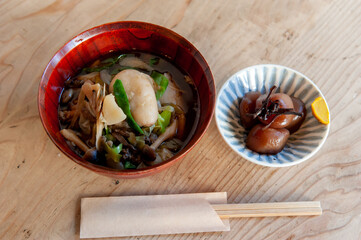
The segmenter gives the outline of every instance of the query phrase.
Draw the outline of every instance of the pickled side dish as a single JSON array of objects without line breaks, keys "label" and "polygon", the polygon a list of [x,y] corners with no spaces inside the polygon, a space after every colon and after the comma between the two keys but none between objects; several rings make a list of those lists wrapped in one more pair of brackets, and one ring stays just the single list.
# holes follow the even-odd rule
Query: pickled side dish
[{"label": "pickled side dish", "polygon": [[100,165],[116,169],[139,169],[158,164],[171,158],[186,145],[194,132],[199,118],[199,102],[197,90],[190,77],[164,58],[147,53],[139,52],[133,52],[112,55],[95,61],[90,66],[83,68],[79,74],[67,80],[60,98],[58,114],[61,128],[60,132],[74,151],[85,160]]},{"label": "pickled side dish", "polygon": [[283,93],[273,93],[276,88],[274,85],[268,94],[262,94],[258,92],[250,92],[245,94],[240,103],[239,110],[240,112],[241,122],[244,128],[250,130],[247,137],[246,143],[246,147],[260,154],[278,154],[285,146],[289,136],[300,128],[306,116],[307,112],[304,103],[299,99]]}]

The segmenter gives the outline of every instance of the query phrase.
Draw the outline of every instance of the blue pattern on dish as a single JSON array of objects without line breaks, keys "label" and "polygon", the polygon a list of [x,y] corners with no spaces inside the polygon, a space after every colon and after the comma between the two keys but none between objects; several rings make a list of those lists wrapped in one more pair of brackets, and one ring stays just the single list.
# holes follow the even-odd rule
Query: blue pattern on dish
[{"label": "blue pattern on dish", "polygon": [[[330,128],[330,124],[326,125],[321,124],[312,116],[311,105],[314,99],[320,96],[324,97],[316,85],[304,75],[292,69],[282,66],[268,64],[270,65],[257,65],[242,70],[230,77],[219,92],[217,99],[215,116],[218,129],[226,142],[231,148],[244,158],[258,164],[273,167],[281,167],[295,165],[308,159],[314,155],[321,147],[325,141]],[[282,92],[301,99],[305,103],[307,111],[307,116],[304,123],[298,131],[291,135],[283,151],[275,155],[269,155],[259,154],[248,149],[245,146],[246,137],[248,133],[240,124],[239,107],[240,100],[246,92],[253,91],[268,92],[273,85],[277,86],[277,92]]]}]

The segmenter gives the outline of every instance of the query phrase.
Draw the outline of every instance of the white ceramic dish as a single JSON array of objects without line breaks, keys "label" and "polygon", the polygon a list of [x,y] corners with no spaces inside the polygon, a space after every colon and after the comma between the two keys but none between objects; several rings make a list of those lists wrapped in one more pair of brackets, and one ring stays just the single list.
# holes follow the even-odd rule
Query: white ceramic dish
[{"label": "white ceramic dish", "polygon": [[[302,74],[292,69],[283,66],[267,64],[261,65],[251,66],[236,73],[228,79],[219,92],[217,97],[215,115],[217,126],[223,138],[230,147],[237,153],[244,158],[254,163],[265,166],[274,167],[284,167],[298,164],[310,158],[319,150],[326,140],[330,128],[330,124],[324,125],[318,122],[312,115],[311,104],[318,96],[325,98],[317,86],[308,78]],[[245,144],[248,132],[242,126],[240,122],[239,107],[240,101],[244,94],[250,91],[258,91],[263,94],[269,91],[273,85],[277,86],[276,92],[281,92],[299,98],[305,103],[307,111],[306,119],[299,130],[291,134],[284,149],[279,153],[275,155],[271,155],[259,154],[246,148]]]}]

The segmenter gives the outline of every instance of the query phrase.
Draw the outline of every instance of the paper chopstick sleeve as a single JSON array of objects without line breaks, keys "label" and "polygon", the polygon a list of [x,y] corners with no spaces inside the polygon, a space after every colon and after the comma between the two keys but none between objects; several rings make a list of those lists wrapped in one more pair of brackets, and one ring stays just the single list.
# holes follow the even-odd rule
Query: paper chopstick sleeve
[{"label": "paper chopstick sleeve", "polygon": [[221,220],[211,205],[212,197],[218,197],[217,203],[226,203],[227,196],[223,197],[224,199],[219,200],[219,196],[212,196],[205,194],[190,194],[168,195],[146,196],[120,197],[83,198],[81,202],[81,215],[80,238],[94,238],[111,237],[134,236],[202,232],[229,231],[229,224],[228,220]]}]

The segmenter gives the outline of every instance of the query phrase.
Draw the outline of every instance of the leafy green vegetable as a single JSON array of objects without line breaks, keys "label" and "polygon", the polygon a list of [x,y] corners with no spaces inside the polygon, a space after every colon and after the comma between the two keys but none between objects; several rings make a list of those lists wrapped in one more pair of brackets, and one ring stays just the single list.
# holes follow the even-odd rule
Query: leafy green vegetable
[{"label": "leafy green vegetable", "polygon": [[160,114],[158,114],[158,117],[156,125],[160,126],[160,129],[161,133],[164,133],[167,126],[169,125],[172,113],[170,111],[166,110],[165,110]]},{"label": "leafy green vegetable", "polygon": [[116,63],[121,59],[125,58],[126,56],[126,54],[122,54],[116,57],[110,58],[109,58],[106,59],[100,62],[104,63],[111,63],[115,64]]},{"label": "leafy green vegetable", "polygon": [[131,145],[136,145],[136,137],[134,133],[133,132],[129,132],[129,137],[127,138],[129,143],[133,144]]},{"label": "leafy green vegetable", "polygon": [[112,65],[116,64],[120,60],[126,57],[126,54],[122,54],[116,57],[106,59],[101,62],[103,63],[112,63]]},{"label": "leafy green vegetable", "polygon": [[150,136],[150,135],[155,127],[155,124],[151,125],[153,126],[147,127],[142,128],[143,131],[145,136]]},{"label": "leafy green vegetable", "polygon": [[120,153],[122,149],[122,144],[117,145],[119,146],[113,147],[112,148],[112,149],[115,153],[120,154]]},{"label": "leafy green vegetable", "polygon": [[175,108],[174,107],[170,105],[165,105],[167,106],[161,107],[162,112],[163,111],[166,110],[172,112],[172,114],[175,110]]},{"label": "leafy green vegetable", "polygon": [[136,137],[136,141],[143,141],[144,143],[145,139],[144,136],[136,136],[135,139]]},{"label": "leafy green vegetable", "polygon": [[105,149],[106,153],[105,155],[107,159],[110,159],[114,161],[115,162],[120,162],[121,155],[120,153],[122,149],[122,144],[117,145],[119,146],[110,147],[108,144],[104,142],[103,144]]},{"label": "leafy green vegetable", "polygon": [[124,168],[127,169],[136,169],[136,165],[135,165],[128,161],[126,161],[124,165]]},{"label": "leafy green vegetable", "polygon": [[113,58],[108,58],[102,61],[101,62],[100,66],[83,68],[83,72],[84,71],[88,73],[93,72],[99,72],[104,69],[106,69],[112,66],[118,62],[121,59],[126,57],[126,54],[122,54],[118,56]]},{"label": "leafy green vegetable", "polygon": [[156,71],[152,71],[151,74],[151,76],[157,84],[158,85],[158,89],[156,93],[156,99],[159,100],[166,90],[167,87],[169,82],[168,78],[167,78],[162,74],[161,73]]},{"label": "leafy green vegetable", "polygon": [[140,127],[135,121],[130,111],[130,107],[127,95],[124,88],[122,82],[118,79],[117,78],[113,86],[113,93],[115,97],[116,101],[118,105],[123,111],[124,113],[127,117],[127,121],[130,127],[137,131],[139,133],[144,135],[144,133]]},{"label": "leafy green vegetable", "polygon": [[160,58],[159,57],[155,57],[155,58],[150,59],[149,64],[151,66],[157,65],[159,62]]},{"label": "leafy green vegetable", "polygon": [[110,130],[107,126],[107,128],[105,128],[105,134],[104,135],[108,141],[109,140],[114,141],[115,139],[111,134]]},{"label": "leafy green vegetable", "polygon": [[144,147],[145,143],[145,137],[143,136],[136,136],[136,146],[138,149],[142,149]]}]

